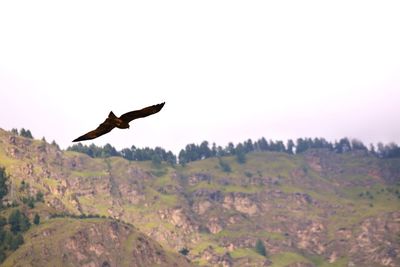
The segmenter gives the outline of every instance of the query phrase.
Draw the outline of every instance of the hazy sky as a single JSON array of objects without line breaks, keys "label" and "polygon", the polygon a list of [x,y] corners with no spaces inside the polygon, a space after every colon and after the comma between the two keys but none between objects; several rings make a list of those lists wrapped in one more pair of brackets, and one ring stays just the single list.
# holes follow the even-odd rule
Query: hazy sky
[{"label": "hazy sky", "polygon": [[0,128],[7,129],[24,127],[30,129],[35,137],[55,140],[64,148],[72,144],[71,140],[98,126],[112,109],[117,116],[131,110],[166,101],[164,109],[156,115],[131,123],[131,130],[116,130],[93,141],[98,145],[110,143],[119,149],[133,145],[139,147],[159,145],[176,152],[190,142],[200,143],[203,139],[225,146],[230,140],[235,143],[250,138],[285,139],[301,137],[324,137],[331,141],[344,136],[359,138],[366,143],[381,141],[400,143],[400,1],[190,1],[0,1]]}]

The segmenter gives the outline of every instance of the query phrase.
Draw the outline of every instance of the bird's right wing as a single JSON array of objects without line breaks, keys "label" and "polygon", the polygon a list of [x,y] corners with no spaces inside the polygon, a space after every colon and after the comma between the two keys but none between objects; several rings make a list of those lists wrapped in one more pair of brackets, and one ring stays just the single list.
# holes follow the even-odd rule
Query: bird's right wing
[{"label": "bird's right wing", "polygon": [[99,125],[96,129],[85,134],[81,136],[74,140],[72,141],[75,142],[93,139],[105,134],[109,132],[116,126],[108,122],[107,118],[103,123]]},{"label": "bird's right wing", "polygon": [[163,103],[155,105],[149,106],[140,110],[132,111],[124,114],[119,118],[122,119],[124,121],[129,123],[131,121],[135,119],[146,117],[150,115],[154,114],[160,111],[163,107],[165,103],[164,101]]}]

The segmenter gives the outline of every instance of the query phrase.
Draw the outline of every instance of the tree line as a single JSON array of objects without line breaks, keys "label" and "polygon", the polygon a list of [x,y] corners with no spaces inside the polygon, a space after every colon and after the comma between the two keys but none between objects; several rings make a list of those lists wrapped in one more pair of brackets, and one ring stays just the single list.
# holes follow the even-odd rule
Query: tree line
[{"label": "tree line", "polygon": [[137,148],[134,146],[117,151],[114,147],[108,144],[102,147],[92,144],[88,146],[80,143],[74,145],[67,148],[67,150],[84,153],[92,157],[97,157],[104,158],[112,156],[119,156],[132,161],[144,161],[151,160],[154,162],[164,161],[174,166],[178,162],[183,165],[190,162],[215,157],[236,156],[239,163],[244,163],[246,154],[252,152],[280,152],[290,154],[300,154],[305,152],[310,149],[325,149],[337,153],[345,153],[355,151],[365,151],[379,158],[395,158],[400,157],[400,147],[394,143],[386,144],[378,143],[377,148],[372,144],[368,147],[363,144],[360,140],[354,139],[342,138],[338,141],[330,142],[323,138],[299,138],[295,141],[290,139],[286,142],[279,140],[268,140],[263,137],[255,141],[249,139],[236,145],[230,141],[226,147],[218,146],[214,143],[210,146],[209,141],[204,141],[199,144],[189,144],[179,151],[178,157],[171,152],[160,147],[152,148],[147,147],[143,148]]},{"label": "tree line", "polygon": [[133,161],[146,161],[150,160],[156,163],[160,163],[163,161],[171,165],[175,165],[177,162],[177,158],[171,151],[167,151],[161,147],[151,148],[147,147],[143,148],[136,148],[134,145],[130,148],[125,148],[118,152],[114,147],[109,144],[104,145],[103,147],[97,146],[93,143],[89,146],[79,143],[67,148],[68,151],[73,151],[87,154],[89,156],[95,158],[105,158],[115,156],[122,157],[128,160]]},{"label": "tree line", "polygon": [[[299,138],[294,141],[290,139],[285,142],[281,140],[268,140],[263,137],[255,141],[248,139],[235,145],[230,141],[227,146],[223,147],[214,143],[210,146],[209,141],[204,141],[199,144],[187,144],[183,150],[182,148],[177,156],[170,151],[166,151],[163,147],[149,148],[150,147],[138,148],[134,146],[130,148],[125,148],[119,151],[109,143],[103,146],[97,146],[93,143],[88,146],[81,143],[75,144],[67,148],[66,150],[84,153],[94,158],[105,158],[113,156],[122,157],[131,161],[146,161],[150,160],[156,163],[163,161],[171,165],[175,165],[178,162],[183,165],[189,162],[213,157],[236,156],[239,163],[243,163],[246,154],[255,151],[266,151],[279,152],[291,154],[300,154],[310,149],[325,149],[337,153],[345,153],[359,150],[363,150],[379,158],[396,158],[400,157],[400,147],[394,143],[384,144],[379,142],[376,147],[372,143],[368,147],[364,145],[362,141],[356,139],[342,138],[338,141],[330,142],[323,138]],[[33,138],[31,131],[23,128],[22,127],[19,131],[15,128],[10,131],[14,134],[29,138]],[[53,140],[52,144],[56,144]]]},{"label": "tree line", "polygon": [[12,130],[11,128],[11,133],[17,135],[27,138],[32,139],[34,138],[30,130],[23,128],[22,128],[19,130],[15,128],[13,128]]}]

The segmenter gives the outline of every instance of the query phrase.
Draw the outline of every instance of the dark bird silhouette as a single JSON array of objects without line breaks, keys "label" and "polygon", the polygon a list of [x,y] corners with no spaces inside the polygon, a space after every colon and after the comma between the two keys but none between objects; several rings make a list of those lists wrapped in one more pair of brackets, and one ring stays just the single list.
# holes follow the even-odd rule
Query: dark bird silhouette
[{"label": "dark bird silhouette", "polygon": [[75,142],[94,139],[109,132],[116,127],[122,129],[129,128],[129,124],[132,120],[149,116],[158,112],[163,108],[165,102],[155,105],[150,106],[142,109],[129,112],[124,114],[118,118],[112,111],[109,114],[108,118],[102,123],[94,130],[87,133],[72,141]]}]

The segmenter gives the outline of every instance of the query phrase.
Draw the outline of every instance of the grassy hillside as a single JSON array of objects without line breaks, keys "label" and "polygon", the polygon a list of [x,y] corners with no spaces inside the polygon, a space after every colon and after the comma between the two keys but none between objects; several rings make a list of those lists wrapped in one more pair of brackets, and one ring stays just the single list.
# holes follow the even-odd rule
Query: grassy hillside
[{"label": "grassy hillside", "polygon": [[98,219],[82,219],[59,218],[48,220],[44,223],[34,227],[25,234],[25,243],[15,252],[8,257],[2,266],[139,266],[190,266],[183,258],[164,251],[162,247],[130,226],[125,224],[118,223],[112,220]]},{"label": "grassy hillside", "polygon": [[[400,213],[400,161],[396,159],[380,159],[361,153],[336,154],[325,150],[311,150],[299,155],[273,152],[251,153],[246,155],[246,162],[240,165],[234,157],[213,158],[192,162],[184,166],[154,165],[150,162],[131,162],[118,157],[93,159],[81,153],[60,151],[56,146],[40,141],[23,138],[0,130],[0,165],[4,166],[12,178],[11,192],[8,196],[9,201],[18,201],[23,197],[43,192],[45,203],[36,206],[43,218],[53,213],[92,214],[114,218],[132,224],[148,236],[158,241],[168,251],[176,253],[183,248],[187,248],[186,257],[198,265],[255,266],[267,265],[284,266],[300,262],[312,266],[344,266],[348,264],[358,266],[395,266],[400,264],[400,249],[398,240]],[[261,240],[266,247],[267,257],[260,255],[254,249],[257,240]],[[30,184],[28,189],[20,190],[22,181]],[[231,168],[228,172],[221,167],[221,160]]]}]

